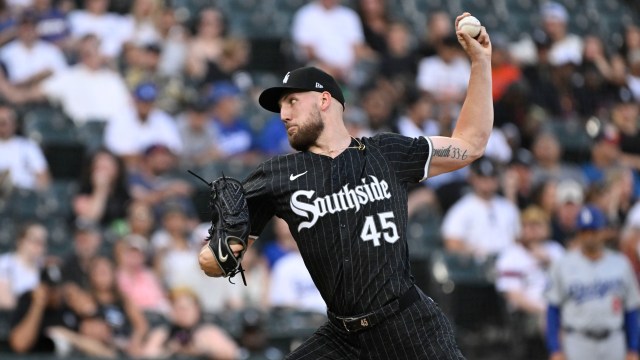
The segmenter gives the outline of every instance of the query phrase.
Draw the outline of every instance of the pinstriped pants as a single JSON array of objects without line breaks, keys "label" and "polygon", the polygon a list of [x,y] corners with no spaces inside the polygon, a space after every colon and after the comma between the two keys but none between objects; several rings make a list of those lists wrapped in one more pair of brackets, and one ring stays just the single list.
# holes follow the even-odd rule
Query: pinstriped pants
[{"label": "pinstriped pants", "polygon": [[451,325],[435,302],[419,290],[421,299],[399,313],[391,316],[372,328],[353,334],[329,322],[320,327],[311,337],[285,358],[288,360],[309,359],[362,359],[397,360],[424,359],[435,360],[464,359],[456,343]]}]

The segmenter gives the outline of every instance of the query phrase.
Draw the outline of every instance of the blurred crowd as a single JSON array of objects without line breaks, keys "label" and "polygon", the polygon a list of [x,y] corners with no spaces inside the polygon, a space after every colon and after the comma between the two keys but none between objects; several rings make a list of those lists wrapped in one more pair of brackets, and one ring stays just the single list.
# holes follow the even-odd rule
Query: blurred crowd
[{"label": "blurred crowd", "polygon": [[[10,205],[1,216],[12,217],[10,198],[14,192],[31,192],[47,197],[58,182],[71,182],[75,187],[69,202],[67,252],[48,254],[49,221],[41,216],[18,220],[10,251],[0,255],[0,308],[12,312],[9,351],[75,353],[96,356],[164,357],[179,355],[225,359],[248,358],[256,353],[270,359],[280,359],[284,350],[271,347],[258,330],[265,313],[287,308],[322,315],[326,309],[305,268],[286,224],[277,219],[243,259],[248,286],[204,277],[197,264],[197,254],[207,235],[206,189],[187,173],[188,169],[210,180],[224,172],[242,177],[263,159],[292,151],[278,116],[258,109],[256,98],[263,87],[277,84],[286,71],[305,64],[320,67],[338,78],[346,97],[345,121],[354,138],[390,131],[413,137],[450,135],[465,96],[471,65],[454,36],[454,15],[443,10],[424,13],[426,27],[420,29],[391,11],[397,3],[383,0],[319,0],[302,2],[291,15],[280,67],[270,72],[250,67],[261,60],[252,50],[252,39],[230,32],[227,26],[234,15],[212,2],[187,17],[177,7],[185,1],[141,0],[0,0],[0,197]],[[410,189],[409,216],[428,208],[441,219],[439,250],[495,266],[495,288],[511,310],[536,318],[544,315],[546,269],[579,244],[578,214],[585,204],[597,207],[607,218],[606,246],[625,253],[636,274],[640,274],[640,117],[640,21],[621,28],[622,46],[615,46],[593,33],[574,34],[569,31],[570,13],[560,2],[538,1],[539,21],[523,37],[491,30],[495,125],[484,158],[467,168],[430,179]],[[64,131],[97,126],[99,135],[68,156],[83,159],[73,178],[60,179],[51,163],[56,151],[47,151],[47,140],[55,135],[46,126],[47,114],[62,114],[69,125]],[[251,309],[241,332],[233,334],[206,316]],[[531,333],[541,341],[543,324],[537,324]],[[35,109],[46,109],[44,119],[28,115]]]}]

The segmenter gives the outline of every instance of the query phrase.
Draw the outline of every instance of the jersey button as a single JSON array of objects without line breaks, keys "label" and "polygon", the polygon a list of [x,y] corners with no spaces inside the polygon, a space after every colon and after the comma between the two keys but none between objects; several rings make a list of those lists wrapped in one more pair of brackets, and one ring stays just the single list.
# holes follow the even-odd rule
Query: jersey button
[{"label": "jersey button", "polygon": [[350,261],[350,257],[349,259],[348,257],[344,259],[345,262],[349,262]]}]

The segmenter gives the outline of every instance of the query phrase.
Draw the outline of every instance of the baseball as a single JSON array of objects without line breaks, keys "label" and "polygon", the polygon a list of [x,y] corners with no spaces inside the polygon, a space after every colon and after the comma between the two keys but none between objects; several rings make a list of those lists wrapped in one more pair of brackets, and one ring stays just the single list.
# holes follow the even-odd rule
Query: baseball
[{"label": "baseball", "polygon": [[465,33],[474,38],[480,34],[481,24],[479,20],[473,16],[467,16],[459,21],[458,25],[458,29]]}]

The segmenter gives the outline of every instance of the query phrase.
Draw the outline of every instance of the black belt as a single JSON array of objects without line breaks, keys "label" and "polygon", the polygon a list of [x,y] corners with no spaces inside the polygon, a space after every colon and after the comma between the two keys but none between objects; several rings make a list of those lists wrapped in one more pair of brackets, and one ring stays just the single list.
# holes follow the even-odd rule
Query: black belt
[{"label": "black belt", "polygon": [[578,333],[583,335],[591,339],[601,341],[606,339],[610,336],[616,332],[620,331],[620,329],[594,329],[580,330],[569,327],[565,327],[564,330],[567,333]]},{"label": "black belt", "polygon": [[407,308],[420,298],[420,294],[414,285],[398,298],[385,305],[379,309],[363,315],[348,317],[344,317],[338,316],[327,310],[329,320],[338,326],[343,328],[348,332],[353,333],[372,327],[381,322],[388,317]]}]

